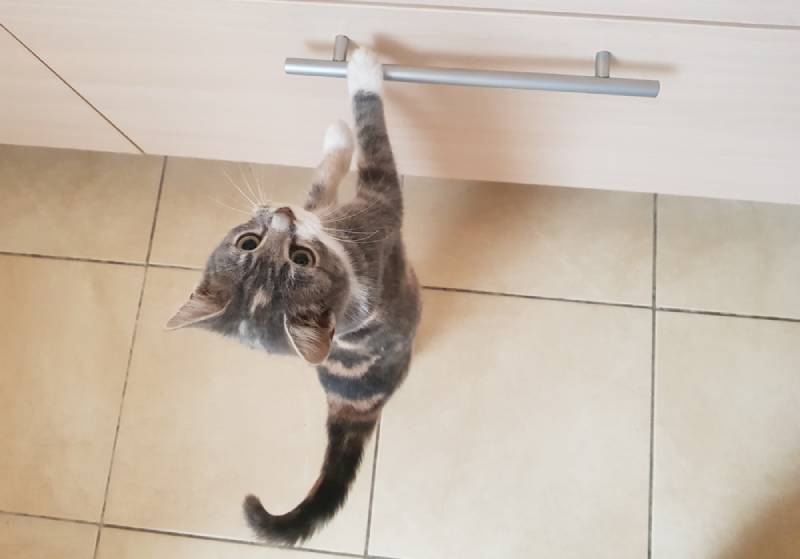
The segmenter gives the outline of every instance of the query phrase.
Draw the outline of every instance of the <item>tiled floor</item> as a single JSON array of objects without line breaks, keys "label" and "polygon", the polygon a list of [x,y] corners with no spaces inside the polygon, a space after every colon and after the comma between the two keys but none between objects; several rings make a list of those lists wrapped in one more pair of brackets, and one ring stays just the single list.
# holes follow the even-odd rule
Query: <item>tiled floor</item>
[{"label": "tiled floor", "polygon": [[0,146],[0,512],[0,559],[250,558],[377,557],[416,559],[507,557],[654,559],[790,559],[800,554],[800,207],[511,185],[406,179],[408,248],[425,286],[425,311],[411,375],[386,412],[346,506],[331,524],[297,551],[255,544],[240,515],[243,494],[256,491],[275,511],[291,507],[311,487],[324,451],[324,398],[312,371],[293,358],[266,356],[199,330],[166,332],[162,326],[198,278],[197,267],[245,205],[237,189],[259,181],[267,197],[300,201],[310,175],[309,170]]}]

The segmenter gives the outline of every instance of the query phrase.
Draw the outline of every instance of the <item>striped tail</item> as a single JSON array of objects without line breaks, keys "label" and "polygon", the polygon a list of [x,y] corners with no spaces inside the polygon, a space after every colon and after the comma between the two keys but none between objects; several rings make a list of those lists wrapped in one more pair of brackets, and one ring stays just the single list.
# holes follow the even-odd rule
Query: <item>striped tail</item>
[{"label": "striped tail", "polygon": [[328,444],[321,472],[315,484],[305,499],[291,511],[282,515],[273,515],[266,511],[258,497],[251,495],[246,497],[243,507],[247,521],[259,537],[276,543],[295,544],[308,538],[331,518],[345,502],[351,485],[355,477],[361,462],[365,445],[376,425],[376,418],[363,421],[329,419],[327,427],[328,435]]}]

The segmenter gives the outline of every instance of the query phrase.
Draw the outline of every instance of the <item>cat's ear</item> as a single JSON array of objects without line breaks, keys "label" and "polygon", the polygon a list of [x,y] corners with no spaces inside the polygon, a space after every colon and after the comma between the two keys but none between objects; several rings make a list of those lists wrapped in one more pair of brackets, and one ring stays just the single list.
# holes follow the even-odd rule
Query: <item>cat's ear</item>
[{"label": "cat's ear", "polygon": [[309,363],[315,365],[323,362],[330,352],[335,329],[335,315],[328,310],[320,314],[295,317],[284,316],[284,324],[287,335],[296,352]]},{"label": "cat's ear", "polygon": [[199,324],[220,315],[224,312],[227,305],[221,302],[219,297],[215,297],[209,293],[198,289],[193,292],[190,297],[181,307],[169,320],[166,325],[167,330],[172,330]]}]

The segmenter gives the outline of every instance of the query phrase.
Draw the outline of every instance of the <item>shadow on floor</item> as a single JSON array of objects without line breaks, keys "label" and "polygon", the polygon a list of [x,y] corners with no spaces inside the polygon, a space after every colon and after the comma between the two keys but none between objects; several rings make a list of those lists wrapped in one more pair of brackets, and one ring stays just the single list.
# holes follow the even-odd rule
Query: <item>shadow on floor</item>
[{"label": "shadow on floor", "polygon": [[789,493],[756,516],[750,524],[746,525],[736,540],[725,550],[714,559],[795,559],[800,558],[800,487],[796,487],[794,491]]}]

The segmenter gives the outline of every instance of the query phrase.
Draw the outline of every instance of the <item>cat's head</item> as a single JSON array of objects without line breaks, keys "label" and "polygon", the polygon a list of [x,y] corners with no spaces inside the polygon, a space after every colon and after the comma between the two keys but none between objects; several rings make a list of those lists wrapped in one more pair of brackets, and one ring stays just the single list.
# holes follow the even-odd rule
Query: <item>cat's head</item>
[{"label": "cat's head", "polygon": [[189,326],[203,327],[230,336],[236,337],[249,344],[279,353],[295,351],[310,363],[320,363],[328,355],[337,323],[344,319],[349,307],[358,307],[362,293],[349,258],[341,243],[326,232],[317,215],[294,206],[262,206],[256,209],[251,220],[232,229],[209,257],[201,281],[189,298],[168,322],[166,327],[173,329]]}]

